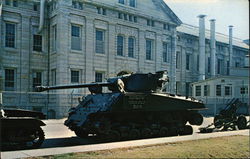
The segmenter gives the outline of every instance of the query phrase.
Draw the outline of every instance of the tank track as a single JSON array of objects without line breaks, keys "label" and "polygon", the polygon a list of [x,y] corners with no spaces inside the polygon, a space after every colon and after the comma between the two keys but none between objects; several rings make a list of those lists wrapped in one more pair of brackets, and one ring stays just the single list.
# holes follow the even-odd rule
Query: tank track
[{"label": "tank track", "polygon": [[[89,134],[93,134],[93,136],[96,136],[103,140],[108,141],[130,140],[150,138],[159,137],[176,136],[181,135],[189,135],[193,134],[193,128],[189,125],[187,125],[188,117],[181,113],[175,113],[174,115],[170,113],[166,116],[161,116],[161,113],[157,114],[158,113],[149,113],[145,115],[144,111],[143,114],[139,113],[138,114],[130,115],[125,113],[113,115],[115,114],[106,113],[99,114],[97,113],[89,117],[90,120],[82,128],[78,128],[74,130],[76,135],[79,137],[84,138],[88,137]],[[203,121],[198,121],[200,122],[195,124],[201,124]],[[157,123],[154,121],[163,121]],[[190,120],[192,123],[193,119]],[[130,117],[135,117],[134,119]]]},{"label": "tank track", "polygon": [[[41,146],[45,139],[45,135],[44,132],[41,127],[37,127],[37,128],[30,130],[31,129],[20,128],[19,131],[12,132],[8,133],[8,135],[12,135],[14,134],[16,136],[6,136],[4,137],[9,139],[7,140],[2,141],[1,145],[1,149],[4,150],[11,150],[28,149],[38,148]],[[23,140],[25,139],[22,140],[22,138],[26,138],[28,137],[23,134],[29,132],[32,131],[31,135],[30,133],[29,136],[30,140],[27,141],[27,139]]]}]

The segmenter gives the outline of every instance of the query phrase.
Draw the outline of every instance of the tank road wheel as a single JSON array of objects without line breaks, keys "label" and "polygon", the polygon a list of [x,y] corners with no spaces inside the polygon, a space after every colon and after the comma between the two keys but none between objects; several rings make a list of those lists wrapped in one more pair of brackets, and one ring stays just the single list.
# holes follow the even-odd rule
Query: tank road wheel
[{"label": "tank road wheel", "polygon": [[45,136],[43,130],[39,127],[34,130],[32,130],[33,135],[32,133],[31,135],[33,139],[32,141],[26,142],[26,145],[24,145],[28,148],[39,148],[42,144],[45,138]]},{"label": "tank road wheel", "polygon": [[197,113],[192,113],[189,118],[189,123],[192,125],[201,125],[203,122],[203,116],[201,114]]},{"label": "tank road wheel", "polygon": [[169,132],[169,136],[178,136],[178,129],[175,127],[170,127]]},{"label": "tank road wheel", "polygon": [[129,135],[129,139],[133,140],[134,139],[138,139],[140,137],[140,133],[138,129],[132,129],[131,131],[130,129]]},{"label": "tank road wheel", "polygon": [[169,132],[168,128],[164,127],[162,127],[159,132],[159,136],[162,137],[164,137],[169,136]]},{"label": "tank road wheel", "polygon": [[193,129],[190,125],[186,125],[179,131],[179,135],[192,135],[193,133]]},{"label": "tank road wheel", "polygon": [[119,141],[121,139],[121,135],[120,135],[119,131],[114,130],[110,130],[108,133],[108,140],[111,141]]},{"label": "tank road wheel", "polygon": [[214,121],[214,126],[219,129],[223,126],[223,123],[222,118],[224,118],[220,115],[215,115],[214,119],[213,123]]},{"label": "tank road wheel", "polygon": [[144,128],[143,130],[142,128],[141,135],[143,138],[147,138],[151,137],[151,130],[148,128]]},{"label": "tank road wheel", "polygon": [[88,137],[88,133],[80,129],[78,129],[74,131],[77,137],[84,138]]},{"label": "tank road wheel", "polygon": [[239,130],[246,129],[247,125],[247,121],[245,116],[241,115],[240,115],[237,120],[237,125]]}]

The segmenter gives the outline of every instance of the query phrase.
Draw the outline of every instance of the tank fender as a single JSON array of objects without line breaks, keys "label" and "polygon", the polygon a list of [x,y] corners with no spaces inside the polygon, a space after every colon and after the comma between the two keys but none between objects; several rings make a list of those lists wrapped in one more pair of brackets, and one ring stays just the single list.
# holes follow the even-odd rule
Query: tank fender
[{"label": "tank fender", "polygon": [[25,124],[26,126],[27,124],[30,128],[31,126],[34,127],[32,126],[36,127],[40,126],[39,127],[41,126],[45,126],[46,125],[43,121],[36,119],[27,119],[23,121]]}]

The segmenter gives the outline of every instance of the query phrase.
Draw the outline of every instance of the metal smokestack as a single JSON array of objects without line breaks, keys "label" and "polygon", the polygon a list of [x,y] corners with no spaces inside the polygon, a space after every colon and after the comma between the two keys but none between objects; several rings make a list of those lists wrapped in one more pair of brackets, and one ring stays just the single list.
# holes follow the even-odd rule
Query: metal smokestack
[{"label": "metal smokestack", "polygon": [[215,59],[216,55],[216,47],[215,32],[215,19],[211,19],[210,22],[210,42],[211,40],[210,44],[210,48],[211,52],[210,56],[211,64],[210,69],[211,67],[211,75],[213,78],[216,74],[215,73],[215,65],[216,57]]},{"label": "metal smokestack", "polygon": [[[230,70],[230,68],[234,67],[233,66],[233,46],[232,42],[233,32],[233,27],[231,24],[229,27],[229,69]],[[229,76],[231,74],[230,71],[229,71]]]},{"label": "metal smokestack", "polygon": [[199,80],[205,80],[205,23],[204,19],[205,15],[200,15],[198,16],[199,20]]}]

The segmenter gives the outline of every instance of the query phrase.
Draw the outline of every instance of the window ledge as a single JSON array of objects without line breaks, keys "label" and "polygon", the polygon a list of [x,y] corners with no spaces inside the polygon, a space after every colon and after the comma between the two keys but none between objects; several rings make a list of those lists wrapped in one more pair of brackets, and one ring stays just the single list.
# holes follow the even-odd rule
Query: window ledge
[{"label": "window ledge", "polygon": [[81,51],[83,50],[72,50],[71,48],[71,53],[80,54],[84,53]]},{"label": "window ledge", "polygon": [[40,55],[44,55],[44,52],[42,51],[32,51],[33,54]]},{"label": "window ledge", "polygon": [[152,64],[156,62],[152,60],[154,59],[150,60],[145,60],[145,63],[151,63]]},{"label": "window ledge", "polygon": [[104,53],[95,53],[95,56],[106,57],[106,54]]},{"label": "window ledge", "polygon": [[18,53],[18,49],[16,48],[5,47],[5,49],[4,47],[5,51],[11,52],[14,53]]}]

